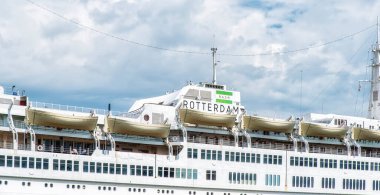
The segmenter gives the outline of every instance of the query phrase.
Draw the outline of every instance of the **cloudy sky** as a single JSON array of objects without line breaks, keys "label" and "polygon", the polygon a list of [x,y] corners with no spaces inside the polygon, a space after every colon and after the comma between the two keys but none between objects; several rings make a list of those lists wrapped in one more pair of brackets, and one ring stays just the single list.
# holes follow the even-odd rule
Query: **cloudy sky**
[{"label": "cloudy sky", "polygon": [[[114,110],[126,111],[136,99],[161,95],[166,92],[181,88],[189,81],[199,82],[212,80],[211,55],[179,53],[159,50],[130,43],[126,40],[173,50],[190,51],[209,53],[213,45],[218,48],[217,80],[219,84],[227,84],[230,89],[241,91],[242,103],[251,113],[282,117],[310,112],[347,114],[361,116],[365,116],[367,111],[368,84],[363,84],[362,90],[358,92],[358,80],[369,78],[366,68],[370,63],[369,48],[376,39],[376,29],[374,25],[380,9],[380,1],[321,1],[223,0],[156,1],[146,0],[111,0],[107,1],[85,0],[56,1],[52,0],[3,0],[0,9],[0,84],[9,89],[14,84],[19,90],[24,89],[31,100],[89,107],[104,108],[111,102]],[[323,46],[319,46],[352,34],[356,35]],[[291,53],[279,53],[308,47],[314,48]],[[231,56],[226,54],[253,54],[250,56]],[[85,27],[89,27],[98,31],[91,30]],[[48,12],[47,8],[55,13]]]}]

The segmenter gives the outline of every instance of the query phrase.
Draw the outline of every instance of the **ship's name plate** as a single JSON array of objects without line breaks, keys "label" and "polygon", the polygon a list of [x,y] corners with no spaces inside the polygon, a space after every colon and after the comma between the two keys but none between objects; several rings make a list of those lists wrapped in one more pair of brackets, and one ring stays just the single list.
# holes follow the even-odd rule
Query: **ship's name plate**
[{"label": "ship's name plate", "polygon": [[239,110],[239,106],[230,105],[224,104],[219,104],[215,103],[207,102],[192,100],[188,100],[184,99],[182,103],[182,108],[187,109],[197,110],[201,111],[218,113],[223,114],[238,114],[240,109]]}]

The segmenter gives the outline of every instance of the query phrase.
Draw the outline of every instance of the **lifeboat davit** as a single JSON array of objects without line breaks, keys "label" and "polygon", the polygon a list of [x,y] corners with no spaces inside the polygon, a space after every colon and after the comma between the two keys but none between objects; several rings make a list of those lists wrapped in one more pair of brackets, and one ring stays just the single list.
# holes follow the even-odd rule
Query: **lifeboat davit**
[{"label": "lifeboat davit", "polygon": [[373,130],[362,128],[361,128],[356,127],[352,128],[352,139],[357,140],[361,140],[376,141],[380,141],[380,130]]},{"label": "lifeboat davit", "polygon": [[30,107],[26,109],[26,123],[29,125],[37,125],[50,127],[61,128],[73,129],[82,130],[93,130],[96,128],[98,117],[92,114],[80,113],[67,113],[64,111],[59,112],[54,110],[38,108],[32,108]]},{"label": "lifeboat davit", "polygon": [[108,132],[112,133],[123,134],[132,135],[147,136],[164,138],[168,137],[170,130],[170,125],[168,124],[147,124],[135,121],[132,120],[125,117],[111,116],[106,117],[108,128]]},{"label": "lifeboat davit", "polygon": [[318,123],[307,122],[301,121],[300,124],[300,134],[303,136],[312,136],[321,137],[340,138],[344,138],[348,130],[348,127],[345,126],[339,127],[330,126],[326,124],[322,124]]},{"label": "lifeboat davit", "polygon": [[232,128],[235,125],[236,115],[222,114],[217,114],[204,112],[195,110],[187,109],[179,109],[179,113],[181,122],[183,123],[187,123],[201,125],[213,126],[222,127]]},{"label": "lifeboat davit", "polygon": [[275,119],[262,117],[256,116],[243,116],[243,128],[249,130],[254,130],[267,131],[283,133],[291,133],[293,130],[295,125],[295,121],[290,119],[289,120]]}]

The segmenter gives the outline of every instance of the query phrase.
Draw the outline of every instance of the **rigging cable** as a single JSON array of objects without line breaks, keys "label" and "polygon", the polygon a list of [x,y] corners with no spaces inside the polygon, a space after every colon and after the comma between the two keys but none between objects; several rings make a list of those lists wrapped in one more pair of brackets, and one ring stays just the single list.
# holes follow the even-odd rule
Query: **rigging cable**
[{"label": "rigging cable", "polygon": [[[209,55],[211,52],[200,51],[182,50],[172,49],[168,48],[139,42],[127,39],[107,32],[100,30],[88,25],[79,22],[72,19],[70,19],[62,14],[58,13],[58,12],[46,7],[31,0],[25,0],[36,7],[56,16],[83,29],[86,29],[107,37],[108,37],[142,47],[145,47],[158,50],[177,53],[193,54],[202,55]],[[277,52],[266,52],[260,53],[244,54],[222,53],[217,53],[217,55],[222,56],[245,57],[261,56],[272,55],[287,54],[300,52],[332,44],[341,41],[359,34],[373,28],[377,24],[373,24],[361,30],[345,36],[336,39],[331,41],[326,42],[319,44],[314,44],[310,46],[302,48]]]}]

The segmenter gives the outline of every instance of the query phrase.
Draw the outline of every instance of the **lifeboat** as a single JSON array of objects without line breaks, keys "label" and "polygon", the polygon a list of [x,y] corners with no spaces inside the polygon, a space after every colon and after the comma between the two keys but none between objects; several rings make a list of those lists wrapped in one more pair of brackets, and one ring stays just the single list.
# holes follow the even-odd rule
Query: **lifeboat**
[{"label": "lifeboat", "polygon": [[180,119],[182,123],[187,123],[201,125],[214,126],[231,128],[235,125],[236,115],[220,114],[209,113],[195,110],[187,109],[180,109],[179,111]]},{"label": "lifeboat", "polygon": [[380,130],[373,130],[362,128],[354,127],[352,130],[352,139],[357,140],[361,140],[376,141],[380,141]]},{"label": "lifeboat", "polygon": [[330,126],[326,124],[315,123],[309,122],[305,122],[301,121],[300,124],[300,134],[303,136],[312,136],[321,137],[340,138],[344,138],[348,129],[349,128],[345,126],[341,127],[338,127]]},{"label": "lifeboat", "polygon": [[254,130],[269,131],[273,132],[286,133],[291,133],[293,130],[295,125],[295,121],[294,120],[290,120],[274,119],[262,117],[254,116],[243,116],[243,129]]},{"label": "lifeboat", "polygon": [[48,109],[34,108],[26,108],[26,123],[29,125],[37,125],[50,127],[61,128],[73,129],[84,130],[93,130],[96,128],[98,117],[91,114],[80,113],[70,114],[72,113],[59,112],[52,110]]},{"label": "lifeboat", "polygon": [[168,137],[170,130],[170,125],[168,124],[148,124],[137,122],[127,118],[123,117],[111,116],[106,117],[108,128],[108,132],[112,133],[123,134],[132,135],[147,136],[164,138]]}]

